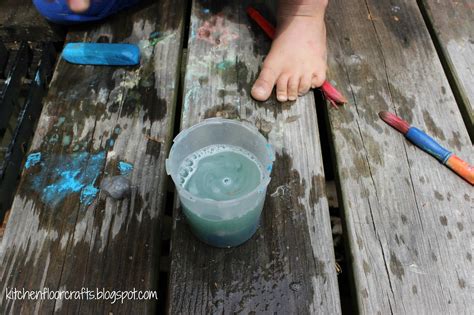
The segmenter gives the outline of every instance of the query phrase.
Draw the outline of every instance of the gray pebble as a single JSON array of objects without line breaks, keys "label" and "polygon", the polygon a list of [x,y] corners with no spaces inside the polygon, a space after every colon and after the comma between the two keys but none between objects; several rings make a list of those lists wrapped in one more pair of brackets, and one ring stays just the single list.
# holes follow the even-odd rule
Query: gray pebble
[{"label": "gray pebble", "polygon": [[108,177],[102,180],[101,187],[100,185],[101,190],[105,192],[109,196],[115,199],[122,199],[130,194],[131,187],[131,183],[129,179],[123,176],[114,176],[112,177]]}]

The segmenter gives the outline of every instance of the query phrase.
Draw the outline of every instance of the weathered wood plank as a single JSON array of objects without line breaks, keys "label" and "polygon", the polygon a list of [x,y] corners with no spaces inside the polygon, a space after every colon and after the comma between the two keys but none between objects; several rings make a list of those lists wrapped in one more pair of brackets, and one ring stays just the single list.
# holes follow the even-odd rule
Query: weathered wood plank
[{"label": "weathered wood plank", "polygon": [[284,314],[327,313],[340,314],[340,306],[327,201],[324,184],[324,178],[313,95],[308,95],[295,103],[278,104],[273,98],[264,104],[253,101],[249,95],[251,86],[256,77],[263,58],[269,47],[269,41],[258,27],[252,25],[245,13],[246,1],[195,1],[192,10],[181,128],[186,128],[205,118],[216,116],[242,120],[256,125],[276,148],[277,156],[259,230],[250,240],[237,248],[219,249],[208,246],[196,239],[187,228],[181,209],[176,210],[171,248],[172,258],[170,275],[169,314],[189,314],[250,312],[265,313],[280,312]]},{"label": "weathered wood plank", "polygon": [[0,38],[4,41],[63,41],[66,33],[66,27],[50,23],[43,17],[39,13],[36,9],[31,0],[2,0],[0,3]]},{"label": "weathered wood plank", "polygon": [[[3,293],[8,288],[78,290],[82,288],[113,290],[156,290],[158,284],[161,216],[166,186],[164,163],[172,136],[184,19],[185,1],[161,1],[155,4],[145,3],[141,6],[118,15],[102,24],[88,27],[84,26],[68,35],[68,41],[104,41],[137,43],[141,48],[141,66],[132,68],[78,66],[59,61],[32,145],[32,152],[41,153],[41,162],[25,169],[0,249],[0,286]],[[129,301],[112,305],[109,300],[57,300],[17,301],[7,300],[4,293],[0,298],[0,309],[2,313],[23,311],[91,313],[152,313],[156,308],[156,299]],[[115,200],[100,193],[94,198],[95,189],[104,177],[118,174],[117,164],[122,161],[132,164],[134,169],[128,176],[133,184],[130,197],[123,200]],[[161,40],[155,45],[148,39],[153,32],[159,32]]]},{"label": "weathered wood plank", "polygon": [[445,1],[425,0],[419,0],[420,9],[421,9],[428,21],[428,26],[432,28],[432,32],[435,36],[434,40],[440,49],[441,53],[440,59],[446,64],[448,71],[448,79],[454,83],[453,91],[457,97],[460,106],[461,112],[465,117],[465,121],[472,141],[474,138],[474,3],[470,0]]},{"label": "weathered wood plank", "polygon": [[415,1],[345,0],[330,1],[327,23],[330,49],[329,60],[330,76],[351,98],[350,104],[343,110],[329,110],[329,117],[343,208],[355,284],[355,294],[361,314],[417,313],[422,314],[445,314],[474,313],[472,289],[474,202],[471,186],[427,154],[407,142],[402,136],[379,119],[377,115],[380,110],[389,110],[428,132],[442,143],[472,162],[474,150],[440,62]]}]

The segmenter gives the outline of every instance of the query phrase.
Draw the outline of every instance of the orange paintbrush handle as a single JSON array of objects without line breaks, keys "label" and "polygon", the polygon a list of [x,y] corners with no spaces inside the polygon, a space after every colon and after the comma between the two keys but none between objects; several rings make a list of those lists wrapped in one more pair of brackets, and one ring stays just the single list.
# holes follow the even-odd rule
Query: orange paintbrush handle
[{"label": "orange paintbrush handle", "polygon": [[446,162],[445,164],[460,176],[466,180],[472,185],[474,185],[474,166],[469,165],[469,164],[461,159],[457,156],[453,154],[452,154]]}]

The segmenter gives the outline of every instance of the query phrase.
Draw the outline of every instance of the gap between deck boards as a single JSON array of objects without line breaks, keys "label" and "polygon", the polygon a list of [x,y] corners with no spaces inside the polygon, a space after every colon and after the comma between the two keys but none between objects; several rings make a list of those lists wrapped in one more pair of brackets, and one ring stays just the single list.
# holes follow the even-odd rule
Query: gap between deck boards
[{"label": "gap between deck boards", "polygon": [[441,41],[436,32],[433,22],[429,16],[425,5],[422,0],[416,0],[417,4],[427,28],[437,53],[444,71],[447,77],[449,85],[452,91],[467,130],[471,140],[471,142],[474,142],[474,126],[470,119],[468,110],[469,102],[467,98],[464,94],[454,73],[455,69],[452,69],[452,66],[449,61],[445,51],[442,47]]}]

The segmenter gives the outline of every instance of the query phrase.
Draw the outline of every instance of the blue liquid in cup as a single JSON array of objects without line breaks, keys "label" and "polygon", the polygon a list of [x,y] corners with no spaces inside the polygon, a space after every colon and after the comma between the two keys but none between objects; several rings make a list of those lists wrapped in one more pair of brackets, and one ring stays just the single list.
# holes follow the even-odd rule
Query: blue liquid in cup
[{"label": "blue liquid in cup", "polygon": [[[179,182],[182,187],[194,196],[219,201],[230,201],[247,195],[258,187],[264,178],[263,168],[253,154],[239,147],[228,145],[211,145],[193,153],[184,159],[179,169]],[[191,209],[183,205],[183,209],[193,231],[201,240],[214,246],[223,247],[236,246],[246,241],[255,233],[263,206],[264,196],[260,197],[250,209],[239,209],[239,214],[230,213],[236,208],[230,206],[224,219],[221,215],[205,213]]]}]

